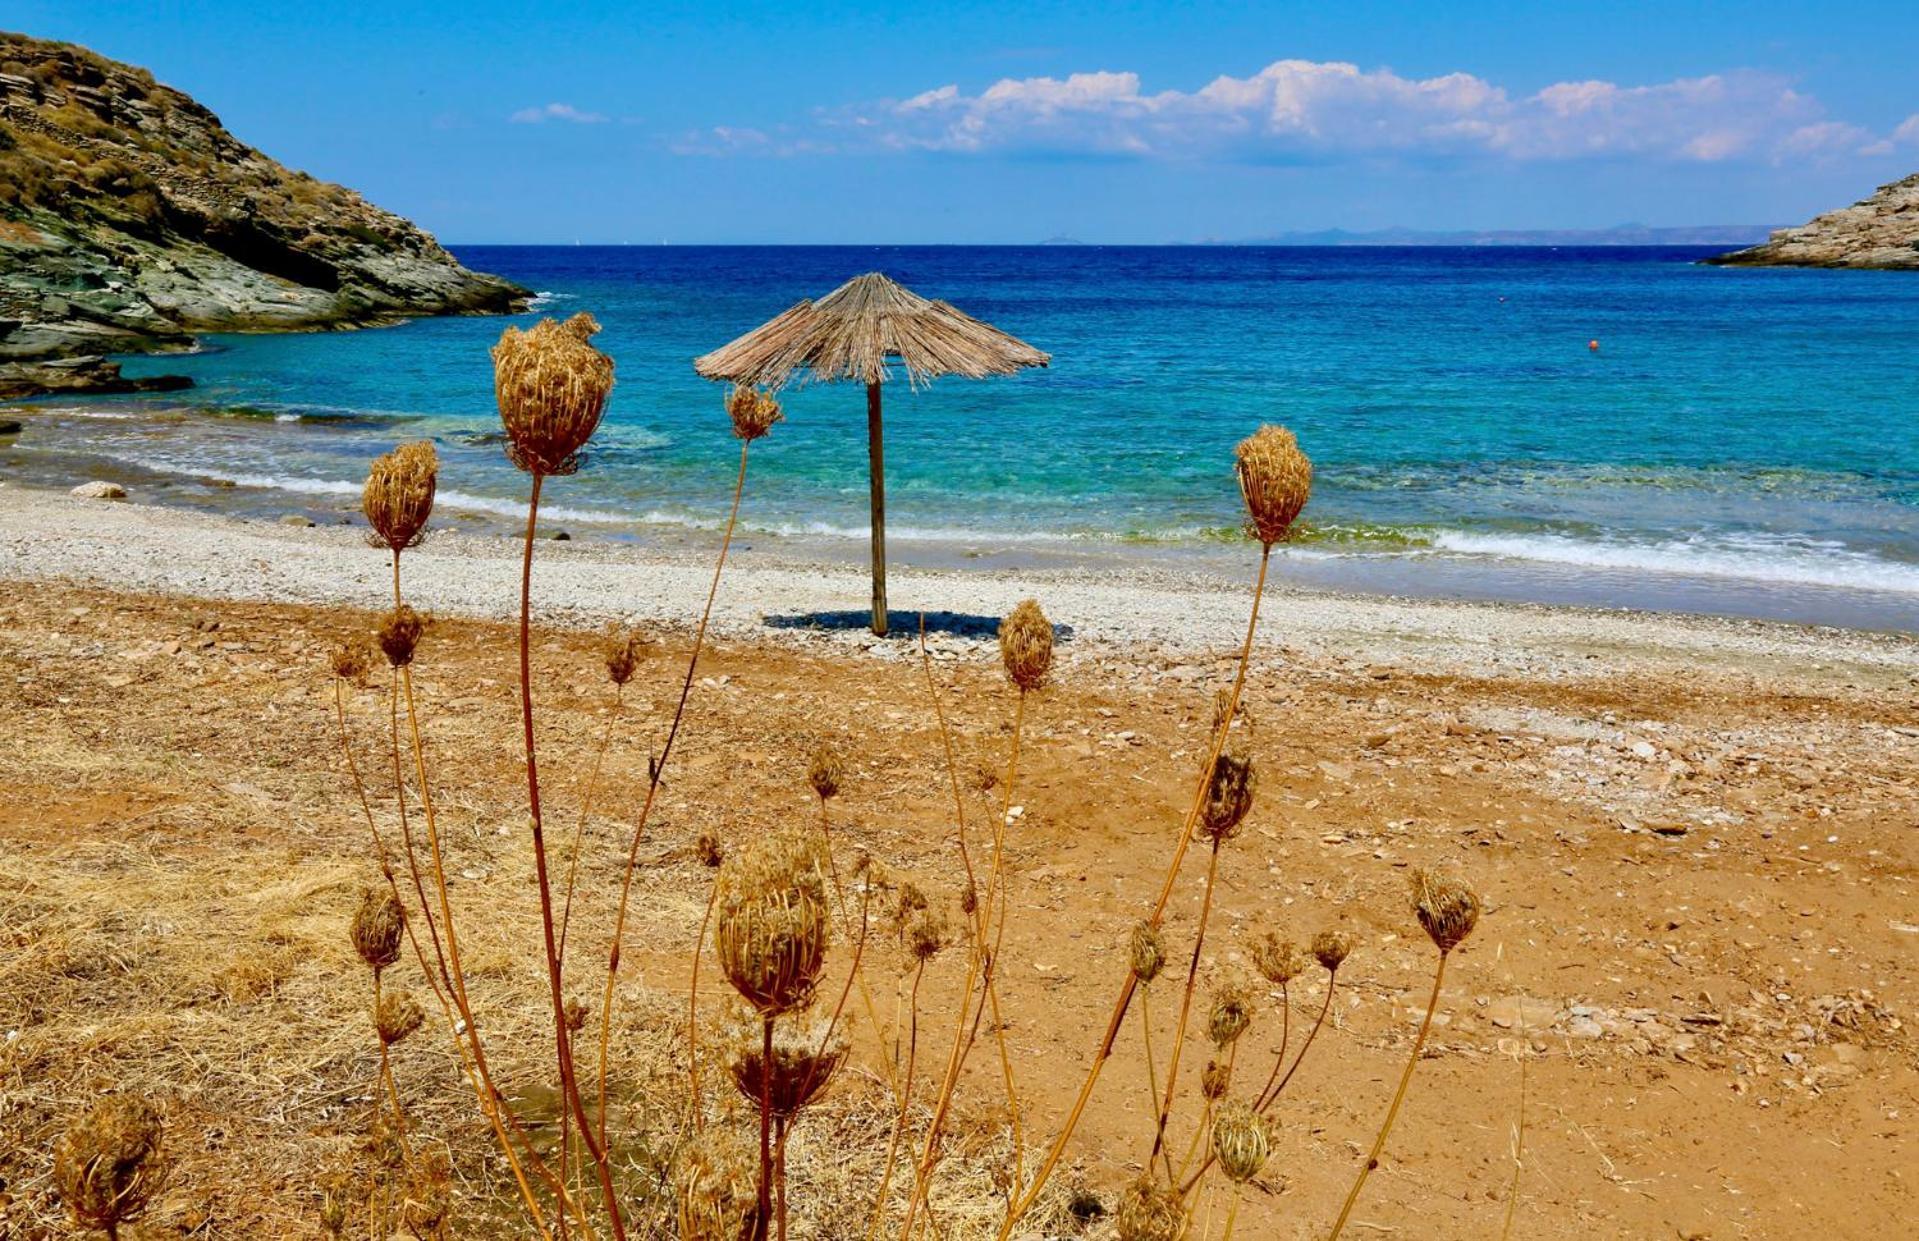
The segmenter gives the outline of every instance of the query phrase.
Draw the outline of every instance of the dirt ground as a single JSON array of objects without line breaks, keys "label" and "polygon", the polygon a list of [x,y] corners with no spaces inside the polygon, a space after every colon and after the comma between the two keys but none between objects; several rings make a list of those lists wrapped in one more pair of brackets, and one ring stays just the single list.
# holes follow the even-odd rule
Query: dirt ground
[{"label": "dirt ground", "polygon": [[[1483,896],[1480,928],[1453,957],[1425,1057],[1348,1237],[1500,1237],[1515,1182],[1515,1128],[1524,1119],[1513,1238],[1907,1237],[1915,1214],[1919,909],[1919,687],[1902,679],[1857,684],[1815,668],[1474,679],[1266,649],[1245,695],[1260,791],[1245,832],[1225,846],[1197,1007],[1267,929],[1302,941],[1331,925],[1357,936],[1326,1025],[1278,1107],[1274,1155],[1239,1207],[1236,1237],[1324,1237],[1385,1110],[1423,1009],[1435,956],[1406,899],[1411,867],[1455,872]],[[0,1239],[68,1235],[52,1186],[50,1144],[105,1090],[138,1091],[163,1107],[176,1171],[138,1236],[319,1237],[319,1186],[345,1170],[365,1182],[377,1049],[365,1016],[371,985],[345,934],[361,886],[376,878],[368,836],[335,736],[327,648],[373,622],[343,609],[139,597],[54,585],[13,585],[0,609],[0,1151]],[[727,845],[818,812],[803,771],[821,739],[846,753],[850,774],[830,813],[841,860],[865,849],[958,921],[954,810],[926,682],[917,663],[769,641],[710,647],[641,857],[615,1024],[614,1144],[635,1200],[653,1199],[682,1106],[687,969],[711,880],[693,845],[707,831]],[[1125,937],[1159,886],[1227,661],[1187,663],[1066,641],[1052,684],[1030,701],[1008,845],[1013,887],[1000,988],[1028,1147],[1051,1138],[1084,1073],[1126,970]],[[533,1126],[551,1115],[544,992],[523,798],[511,630],[494,622],[446,621],[428,631],[418,665],[425,734],[476,1007],[509,1094]],[[595,1008],[622,859],[678,686],[687,638],[668,634],[625,696],[587,838],[568,984]],[[855,1004],[855,1060],[794,1136],[795,1237],[864,1236],[889,1123],[881,1039]],[[1024,1235],[1109,1237],[1117,1192],[1145,1163],[1152,1131],[1136,1007],[1051,1195]],[[442,1026],[398,1047],[396,1073],[415,1130],[453,1153],[456,1237],[528,1235]],[[549,631],[534,646],[550,823],[570,830],[612,698],[591,633]],[[945,1237],[990,1236],[1008,1143],[997,1058],[985,1038],[971,1060],[934,1217]],[[990,644],[948,640],[932,666],[959,747],[975,850],[998,803],[974,772],[1005,763],[1013,702]],[[1179,879],[1167,931],[1175,964],[1147,991],[1162,1065],[1203,888],[1205,853],[1196,847]],[[349,698],[353,741],[383,827],[392,822],[384,670]],[[950,948],[928,967],[920,1005],[921,1098],[947,1048],[965,953]],[[1266,988],[1236,1057],[1236,1094],[1263,1082],[1280,1037],[1278,1001]],[[865,961],[880,1024],[892,1026],[902,953],[880,932]],[[1171,1134],[1183,1155],[1197,1118],[1204,1038],[1187,1055]],[[1326,994],[1316,966],[1293,988],[1292,1049]],[[703,1017],[721,1012],[723,985],[708,959]],[[1221,1230],[1227,1195],[1202,1197],[1200,1222]]]}]

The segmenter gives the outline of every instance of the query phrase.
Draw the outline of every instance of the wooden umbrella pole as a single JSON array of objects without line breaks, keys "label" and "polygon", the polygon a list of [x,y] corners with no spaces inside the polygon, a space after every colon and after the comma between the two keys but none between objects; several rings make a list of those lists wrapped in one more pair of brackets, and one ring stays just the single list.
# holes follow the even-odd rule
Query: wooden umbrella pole
[{"label": "wooden umbrella pole", "polygon": [[877,636],[885,636],[888,631],[885,583],[884,480],[881,398],[880,383],[874,381],[867,384],[867,406],[869,437],[869,462],[871,486],[872,630]]}]

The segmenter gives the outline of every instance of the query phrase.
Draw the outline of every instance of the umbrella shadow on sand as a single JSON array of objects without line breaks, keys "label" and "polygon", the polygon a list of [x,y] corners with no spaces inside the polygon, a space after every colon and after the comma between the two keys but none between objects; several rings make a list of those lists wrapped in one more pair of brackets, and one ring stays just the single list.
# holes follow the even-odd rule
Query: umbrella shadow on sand
[{"label": "umbrella shadow on sand", "polygon": [[[787,614],[765,615],[764,622],[768,627],[778,629],[854,630],[869,629],[872,614],[864,610],[834,610]],[[926,632],[930,635],[975,638],[993,638],[997,636],[1002,617],[946,611],[929,611],[924,614]],[[886,637],[891,640],[909,643],[917,640],[921,614],[917,612],[899,612],[904,622]],[[1053,628],[1056,642],[1070,641],[1075,633],[1071,625],[1055,624]]]}]

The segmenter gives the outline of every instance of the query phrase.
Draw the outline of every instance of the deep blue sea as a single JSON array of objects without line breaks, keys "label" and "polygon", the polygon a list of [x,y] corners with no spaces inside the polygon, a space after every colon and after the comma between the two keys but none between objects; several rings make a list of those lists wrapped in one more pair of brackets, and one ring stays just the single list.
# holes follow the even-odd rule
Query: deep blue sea
[{"label": "deep blue sea", "polygon": [[[1317,467],[1308,531],[1287,560],[1296,577],[1364,588],[1661,606],[1919,629],[1919,277],[1903,273],[1708,269],[1695,249],[1060,247],[458,247],[462,261],[538,289],[544,314],[595,313],[619,383],[586,471],[555,486],[552,515],[578,537],[664,538],[720,519],[737,455],[717,387],[694,376],[691,359],[855,274],[875,269],[987,320],[1053,354],[1051,368],[986,382],[947,378],[918,393],[899,382],[886,390],[889,527],[905,558],[1117,553],[1174,558],[1221,549],[1238,524],[1231,445],[1265,421],[1291,426]],[[198,386],[185,395],[41,405],[42,426],[10,452],[85,450],[180,503],[351,511],[368,458],[399,440],[431,435],[443,453],[442,506],[481,518],[512,513],[525,489],[500,452],[487,348],[503,327],[498,319],[443,319],[350,334],[212,337],[202,355],[131,361],[129,373],[187,372]],[[852,543],[867,531],[864,394],[840,384],[787,391],[787,422],[756,450],[746,520],[762,537]]]}]

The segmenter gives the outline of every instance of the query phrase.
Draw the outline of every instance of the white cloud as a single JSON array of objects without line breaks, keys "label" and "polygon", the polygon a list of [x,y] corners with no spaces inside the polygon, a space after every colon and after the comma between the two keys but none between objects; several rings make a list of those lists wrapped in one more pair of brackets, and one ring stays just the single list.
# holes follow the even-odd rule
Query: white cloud
[{"label": "white cloud", "polygon": [[834,153],[839,147],[807,136],[796,136],[783,126],[775,134],[757,128],[719,125],[686,133],[667,144],[675,154],[711,156],[744,155],[787,156]]},{"label": "white cloud", "polygon": [[561,121],[579,124],[596,124],[608,122],[609,118],[604,114],[582,110],[570,104],[554,102],[540,106],[524,108],[511,114],[509,121],[516,124],[539,124],[551,121]]},{"label": "white cloud", "polygon": [[[1605,81],[1567,81],[1522,96],[1468,72],[1416,79],[1348,63],[1280,60],[1247,77],[1221,76],[1194,91],[1148,91],[1137,73],[1108,71],[1003,79],[972,95],[949,83],[900,100],[819,114],[815,139],[763,144],[780,152],[881,149],[963,153],[1022,152],[1131,158],[1225,157],[1259,161],[1326,161],[1353,158],[1440,158],[1476,156],[1528,161],[1629,158],[1691,163],[1807,161],[1869,150],[1875,135],[1827,116],[1820,103],[1777,75],[1743,70],[1634,87]],[[714,136],[752,131],[715,130],[703,142],[675,148],[710,154],[750,152],[756,144]],[[1918,115],[1900,127],[1898,140],[1919,142]]]}]

